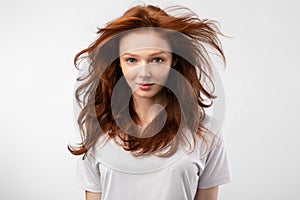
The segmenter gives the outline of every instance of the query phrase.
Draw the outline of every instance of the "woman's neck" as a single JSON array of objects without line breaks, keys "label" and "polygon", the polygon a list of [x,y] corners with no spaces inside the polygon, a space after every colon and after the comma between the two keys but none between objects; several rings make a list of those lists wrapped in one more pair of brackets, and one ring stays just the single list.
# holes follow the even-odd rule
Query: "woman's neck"
[{"label": "woman's neck", "polygon": [[161,94],[155,98],[145,98],[137,97],[133,95],[134,109],[141,121],[141,124],[138,125],[141,125],[143,127],[148,125],[166,106],[167,104],[167,100],[166,95],[167,94],[163,93]]}]

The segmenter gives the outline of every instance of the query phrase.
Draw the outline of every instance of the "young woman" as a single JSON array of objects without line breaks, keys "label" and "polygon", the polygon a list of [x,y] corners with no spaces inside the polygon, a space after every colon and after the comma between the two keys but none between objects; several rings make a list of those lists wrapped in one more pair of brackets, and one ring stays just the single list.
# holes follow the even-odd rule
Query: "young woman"
[{"label": "young woman", "polygon": [[[78,122],[82,136],[82,141],[78,147],[68,146],[73,155],[85,155],[78,163],[77,174],[79,186],[86,191],[86,200],[140,200],[217,200],[219,185],[230,182],[231,176],[226,147],[218,121],[204,111],[213,104],[206,104],[203,98],[212,99],[217,98],[205,86],[207,77],[212,83],[212,72],[208,50],[217,53],[225,62],[225,58],[218,37],[220,31],[213,20],[201,20],[192,12],[181,7],[172,7],[169,11],[186,11],[180,15],[172,15],[156,6],[146,5],[133,7],[127,11],[119,18],[112,21],[98,31],[99,37],[87,48],[78,53],[75,57],[74,63],[77,68],[82,59],[86,59],[89,63],[87,75],[76,79],[84,82],[76,89],[76,99],[82,109],[78,117]],[[193,148],[187,150],[188,146]]]}]

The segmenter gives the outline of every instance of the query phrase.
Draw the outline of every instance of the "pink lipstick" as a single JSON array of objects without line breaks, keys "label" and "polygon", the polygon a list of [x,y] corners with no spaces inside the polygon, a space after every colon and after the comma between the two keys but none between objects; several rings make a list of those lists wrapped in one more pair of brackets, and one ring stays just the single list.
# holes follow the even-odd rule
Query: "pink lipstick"
[{"label": "pink lipstick", "polygon": [[149,83],[145,84],[138,84],[140,89],[143,90],[150,90],[153,85],[155,84],[152,83]]}]

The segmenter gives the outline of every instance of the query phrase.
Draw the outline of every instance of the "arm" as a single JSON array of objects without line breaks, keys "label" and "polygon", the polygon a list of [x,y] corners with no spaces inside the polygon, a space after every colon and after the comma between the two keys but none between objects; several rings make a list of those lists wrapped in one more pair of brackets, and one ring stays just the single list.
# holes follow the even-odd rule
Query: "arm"
[{"label": "arm", "polygon": [[218,196],[218,188],[220,187],[216,186],[214,187],[213,187],[205,189],[198,189],[195,196],[194,200],[217,200]]},{"label": "arm", "polygon": [[101,200],[101,194],[103,193],[97,193],[86,191],[85,195],[86,193],[86,200]]}]

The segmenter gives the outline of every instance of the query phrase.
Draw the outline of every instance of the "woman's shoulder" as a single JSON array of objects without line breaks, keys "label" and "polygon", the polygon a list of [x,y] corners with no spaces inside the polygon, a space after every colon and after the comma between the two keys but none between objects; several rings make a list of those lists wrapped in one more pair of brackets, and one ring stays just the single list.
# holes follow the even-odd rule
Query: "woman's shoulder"
[{"label": "woman's shoulder", "polygon": [[223,119],[218,119],[212,115],[210,114],[205,114],[205,116],[201,123],[201,135],[200,137],[197,133],[196,139],[197,153],[201,152],[201,157],[203,157],[207,156],[210,151],[215,147],[223,143],[225,141],[224,140]]},{"label": "woman's shoulder", "polygon": [[203,122],[202,120],[202,125],[211,132],[215,135],[221,137],[223,137],[223,133],[224,131],[223,129],[224,119],[221,119],[214,116],[206,113]]}]

